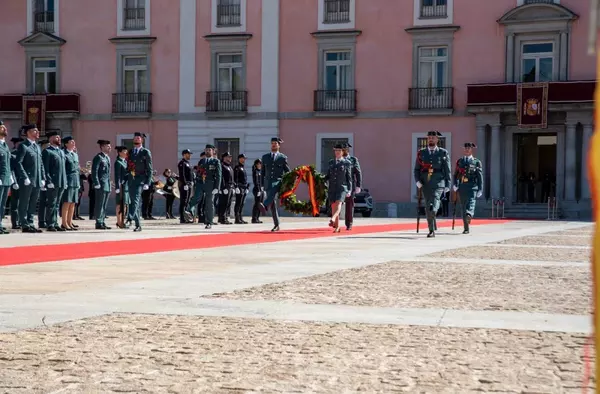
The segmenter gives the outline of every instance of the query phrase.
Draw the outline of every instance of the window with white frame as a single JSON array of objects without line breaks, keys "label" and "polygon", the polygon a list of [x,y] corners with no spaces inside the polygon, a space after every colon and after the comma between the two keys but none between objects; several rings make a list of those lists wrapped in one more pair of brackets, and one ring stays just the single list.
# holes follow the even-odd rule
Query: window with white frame
[{"label": "window with white frame", "polygon": [[350,89],[351,85],[351,51],[337,51],[335,52],[325,52],[324,73],[324,79],[323,83],[325,91],[341,91]]},{"label": "window with white frame", "polygon": [[125,0],[123,14],[123,30],[144,30],[146,27],[146,0]]},{"label": "window with white frame", "polygon": [[324,1],[324,23],[346,23],[350,22],[350,0],[321,0]]},{"label": "window with white frame", "polygon": [[147,56],[127,56],[123,58],[123,93],[136,94],[149,93],[148,78],[148,73]]},{"label": "window with white frame", "polygon": [[217,58],[218,77],[217,84],[217,90],[220,92],[235,92],[244,90],[243,83],[243,58],[242,54],[219,54]]},{"label": "window with white frame", "polygon": [[34,92],[37,93],[56,93],[57,75],[57,67],[55,58],[38,58],[33,60],[33,70]]},{"label": "window with white frame", "polygon": [[421,18],[446,18],[448,15],[448,7],[447,0],[421,0],[420,15]]},{"label": "window with white frame", "polygon": [[418,87],[421,88],[442,88],[447,86],[448,72],[448,47],[420,47],[419,52]]},{"label": "window with white frame", "polygon": [[554,44],[551,42],[546,42],[534,43],[531,42],[527,43],[523,43],[521,51],[521,82],[544,82],[553,80],[555,59],[554,50]]},{"label": "window with white frame", "polygon": [[51,33],[54,32],[55,12],[55,0],[34,0],[34,12],[33,16],[34,24],[34,32],[47,32]]},{"label": "window with white frame", "polygon": [[214,143],[219,156],[224,153],[229,152],[233,158],[237,159],[237,158],[240,153],[240,138],[215,138]]},{"label": "window with white frame", "polygon": [[221,27],[234,26],[241,26],[241,0],[217,0],[217,26]]}]

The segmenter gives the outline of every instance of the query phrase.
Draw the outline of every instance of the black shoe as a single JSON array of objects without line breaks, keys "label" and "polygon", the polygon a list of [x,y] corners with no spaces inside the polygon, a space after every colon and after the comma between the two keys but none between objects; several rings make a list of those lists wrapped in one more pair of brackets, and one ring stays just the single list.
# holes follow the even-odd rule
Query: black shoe
[{"label": "black shoe", "polygon": [[97,230],[103,230],[104,228],[104,226],[97,224],[95,226],[96,231]]},{"label": "black shoe", "polygon": [[13,231],[14,230],[18,230],[22,229],[22,227],[18,225],[14,225],[16,226],[12,226]]},{"label": "black shoe", "polygon": [[9,232],[8,230],[4,228],[5,229],[0,229],[0,234],[10,234],[10,230]]},{"label": "black shoe", "polygon": [[271,231],[274,232],[278,231],[280,230],[279,225],[277,225],[273,227]]},{"label": "black shoe", "polygon": [[346,230],[348,231],[352,230],[352,224],[346,226]]},{"label": "black shoe", "polygon": [[463,234],[469,234],[469,230],[465,230],[464,229]]},{"label": "black shoe", "polygon": [[253,219],[252,218],[251,223],[256,224],[262,223],[257,219]]},{"label": "black shoe", "polygon": [[205,225],[205,229],[210,229],[212,228],[212,224],[210,223],[209,223]]},{"label": "black shoe", "polygon": [[157,220],[155,217],[151,216],[150,216],[146,219],[149,220]]},{"label": "black shoe", "polygon": [[139,226],[136,226],[133,231],[136,232],[141,232],[142,230],[143,229]]},{"label": "black shoe", "polygon": [[23,227],[22,230],[23,233],[37,233],[37,230],[35,228],[31,227]]},{"label": "black shoe", "polygon": [[435,237],[435,233],[434,231],[430,231],[428,235],[427,236],[428,238],[432,238]]},{"label": "black shoe", "polygon": [[57,227],[59,226],[53,228],[57,229],[56,230],[56,231],[60,232],[64,232],[68,230],[67,229],[62,227]]},{"label": "black shoe", "polygon": [[249,223],[244,220],[240,218],[241,223],[243,224],[247,224]]}]

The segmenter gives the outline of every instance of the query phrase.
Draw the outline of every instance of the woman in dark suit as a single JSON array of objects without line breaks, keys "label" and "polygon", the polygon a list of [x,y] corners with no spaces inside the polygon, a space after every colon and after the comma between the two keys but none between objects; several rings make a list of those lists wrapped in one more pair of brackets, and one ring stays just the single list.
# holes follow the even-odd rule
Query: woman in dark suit
[{"label": "woman in dark suit", "polygon": [[263,222],[259,219],[260,215],[260,207],[263,202],[264,198],[264,193],[262,167],[262,163],[261,159],[256,159],[253,164],[252,171],[253,187],[254,203],[252,211],[252,223],[261,223]]},{"label": "woman in dark suit", "polygon": [[166,199],[166,219],[174,219],[175,217],[172,211],[175,198],[173,191],[174,187],[178,180],[178,176],[173,174],[170,169],[164,169],[163,175],[166,179],[164,188],[163,189],[165,193],[164,195]]},{"label": "woman in dark suit", "polygon": [[78,155],[75,151],[75,141],[72,137],[68,136],[63,139],[65,160],[65,164],[67,180],[66,184],[67,188],[64,193],[63,197],[62,212],[61,216],[62,220],[61,228],[70,231],[77,230],[78,226],[74,225],[72,221],[75,215],[75,206],[78,201],[78,195],[80,188],[80,168]]},{"label": "woman in dark suit", "polygon": [[328,170],[325,179],[328,183],[328,200],[331,204],[332,215],[329,226],[334,228],[334,232],[340,232],[339,221],[339,216],[341,212],[342,203],[346,198],[350,196],[350,188],[352,183],[351,170],[351,163],[347,160],[343,158],[343,148],[341,144],[336,144],[334,148],[335,159],[330,160]]}]

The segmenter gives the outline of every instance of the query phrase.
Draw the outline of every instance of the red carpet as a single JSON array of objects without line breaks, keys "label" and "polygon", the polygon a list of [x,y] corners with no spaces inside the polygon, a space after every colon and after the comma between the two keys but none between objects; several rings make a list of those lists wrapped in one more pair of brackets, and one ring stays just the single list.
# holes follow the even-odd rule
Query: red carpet
[{"label": "red carpet", "polygon": [[[416,231],[416,223],[387,224],[383,225],[367,225],[354,227],[352,231],[348,232],[344,230],[338,234],[334,234],[324,221],[323,228],[300,229],[275,232],[266,231],[256,232],[222,233],[216,234],[146,239],[132,239],[113,241],[24,246],[0,248],[0,266],[6,266],[46,262],[128,255],[187,250],[192,250],[232,246],[319,238],[400,231]],[[472,225],[501,224],[511,222],[508,220],[473,220]],[[451,227],[451,220],[440,220],[437,228],[444,228]],[[419,233],[425,238],[427,231],[426,221],[422,220]],[[131,237],[134,233],[122,233]]]}]

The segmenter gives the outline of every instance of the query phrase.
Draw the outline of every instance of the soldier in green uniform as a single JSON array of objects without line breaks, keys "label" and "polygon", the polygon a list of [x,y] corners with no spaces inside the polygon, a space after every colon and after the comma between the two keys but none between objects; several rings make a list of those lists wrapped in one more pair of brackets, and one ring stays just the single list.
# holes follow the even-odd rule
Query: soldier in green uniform
[{"label": "soldier in green uniform", "polygon": [[111,189],[110,181],[111,167],[111,161],[109,155],[111,148],[110,142],[106,140],[98,140],[97,142],[100,147],[101,151],[93,158],[91,176],[95,194],[95,210],[94,214],[96,222],[95,227],[96,229],[105,230],[111,229],[105,224],[106,214],[106,209]]},{"label": "soldier in green uniform", "polygon": [[464,156],[458,159],[456,163],[456,168],[454,174],[454,181],[453,190],[459,193],[464,229],[463,234],[469,234],[470,228],[470,223],[475,211],[476,199],[481,197],[483,190],[483,174],[481,161],[472,155],[475,144],[469,142],[464,144]]},{"label": "soldier in green uniform", "polygon": [[45,188],[45,175],[42,160],[42,154],[41,149],[36,142],[39,137],[39,131],[34,123],[22,127],[21,131],[27,137],[18,147],[16,158],[16,170],[15,172],[19,186],[19,223],[24,233],[40,233],[41,229],[36,229],[34,225],[34,216],[41,188]]},{"label": "soldier in green uniform", "polygon": [[10,140],[13,144],[13,149],[11,152],[11,161],[10,159],[11,170],[13,174],[14,180],[12,187],[11,195],[10,200],[10,207],[11,225],[13,230],[17,230],[21,229],[19,222],[19,215],[18,211],[19,199],[19,185],[17,181],[16,172],[17,161],[16,161],[18,145],[24,140],[19,137],[14,137]]},{"label": "soldier in green uniform", "polygon": [[[42,188],[41,186],[38,202],[38,226],[41,230],[41,228],[46,228],[46,218],[48,209],[47,208],[47,189],[44,185]],[[49,141],[47,140],[41,140],[38,142],[41,148],[42,155],[49,145]]]},{"label": "soldier in green uniform", "polygon": [[142,230],[140,220],[140,203],[143,190],[148,190],[152,182],[153,172],[152,156],[150,151],[142,146],[143,140],[147,135],[136,132],[133,139],[133,148],[129,152],[128,158],[131,168],[128,167],[129,176],[128,179],[128,185],[130,198],[129,215],[135,223],[134,231],[138,232]]},{"label": "soldier in green uniform", "polygon": [[349,148],[353,147],[350,143],[346,143],[342,145],[343,147],[343,157],[351,163],[352,186],[350,187],[351,195],[345,199],[345,224],[348,231],[352,229],[354,213],[354,202],[355,194],[361,193],[362,181],[362,172],[358,158],[349,154]]},{"label": "soldier in green uniform", "polygon": [[66,231],[66,229],[59,227],[57,221],[59,208],[62,202],[62,195],[67,187],[66,164],[66,159],[64,153],[61,148],[61,138],[56,130],[45,134],[49,141],[49,147],[43,151],[42,156],[46,178],[46,218],[45,222],[47,231],[53,232],[60,231]]},{"label": "soldier in green uniform", "polygon": [[204,202],[204,218],[205,228],[208,229],[212,228],[214,217],[214,197],[219,191],[222,179],[222,169],[221,162],[214,156],[215,152],[215,146],[213,145],[207,144],[205,148],[206,157],[198,164],[201,179],[200,179],[202,190],[202,198]]},{"label": "soldier in green uniform", "polygon": [[428,146],[422,149],[417,152],[417,158],[414,169],[414,179],[418,189],[422,189],[425,202],[429,232],[428,238],[435,237],[435,216],[440,207],[442,194],[450,190],[451,180],[451,170],[450,157],[447,150],[437,146],[439,138],[443,135],[438,131],[429,131],[427,134]]},{"label": "soldier in green uniform", "polygon": [[127,208],[129,207],[130,201],[128,182],[127,160],[128,150],[126,146],[116,146],[117,158],[115,162],[114,173],[115,190],[116,196],[115,200],[116,204],[117,227],[123,229],[128,228],[125,223]]},{"label": "soldier in green uniform", "polygon": [[282,179],[285,174],[291,171],[287,161],[287,156],[280,152],[280,146],[283,141],[277,137],[271,138],[271,152],[263,155],[262,160],[263,163],[262,168],[263,177],[265,185],[266,196],[263,203],[259,206],[262,213],[265,214],[267,209],[271,209],[274,226],[271,231],[279,231],[279,221],[277,195],[279,194]]},{"label": "soldier in green uniform", "polygon": [[63,152],[65,156],[65,165],[67,180],[66,189],[63,195],[62,216],[62,223],[61,227],[66,229],[68,231],[73,231],[78,229],[78,226],[73,224],[73,220],[76,216],[76,205],[79,200],[79,194],[81,186],[81,181],[79,157],[76,151],[76,143],[72,136],[68,136],[62,139],[64,147]]},{"label": "soldier in green uniform", "polygon": [[6,228],[2,226],[2,220],[6,206],[7,199],[11,186],[14,182],[14,175],[11,169],[11,152],[9,147],[6,142],[6,138],[8,135],[8,130],[2,121],[0,121],[0,234],[9,234],[9,232]]}]

